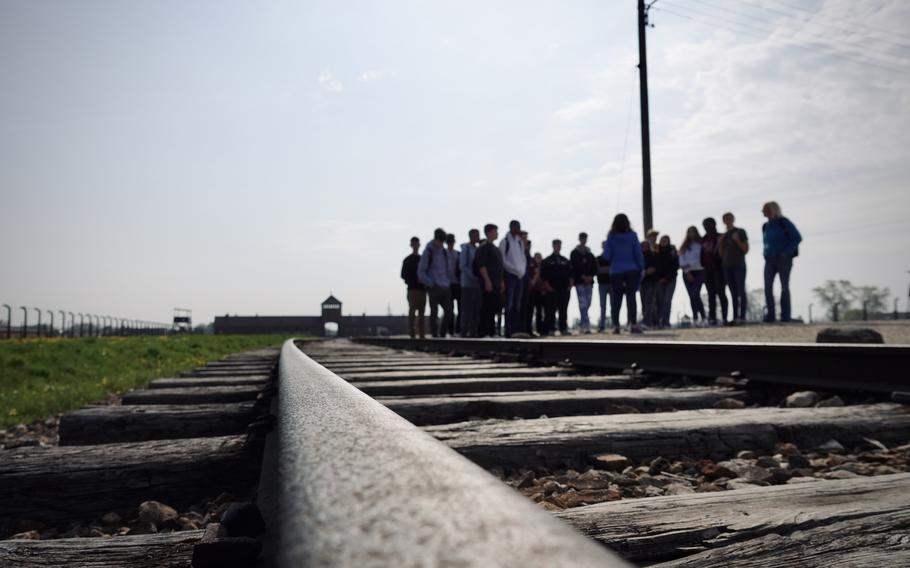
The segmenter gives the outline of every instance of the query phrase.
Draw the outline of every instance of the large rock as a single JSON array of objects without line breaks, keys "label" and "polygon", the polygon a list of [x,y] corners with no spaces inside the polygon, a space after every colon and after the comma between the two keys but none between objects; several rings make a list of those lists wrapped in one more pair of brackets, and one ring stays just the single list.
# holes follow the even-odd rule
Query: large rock
[{"label": "large rock", "polygon": [[817,343],[857,343],[880,344],[884,343],[883,336],[876,330],[869,328],[825,328],[818,332],[816,340]]},{"label": "large rock", "polygon": [[169,506],[156,501],[146,501],[141,503],[138,509],[138,518],[141,522],[152,524],[159,528],[169,524],[175,523],[178,518],[178,514],[176,510]]},{"label": "large rock", "polygon": [[785,404],[787,408],[805,408],[814,406],[819,400],[819,395],[813,391],[799,391],[787,396]]}]

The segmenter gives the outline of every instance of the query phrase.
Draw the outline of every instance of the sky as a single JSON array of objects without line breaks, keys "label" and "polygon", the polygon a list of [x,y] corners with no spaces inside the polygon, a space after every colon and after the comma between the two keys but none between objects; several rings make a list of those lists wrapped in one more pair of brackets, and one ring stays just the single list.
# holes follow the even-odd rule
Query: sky
[{"label": "sky", "polygon": [[[381,1],[67,1],[0,0],[0,303],[168,322],[175,307],[192,309],[196,324],[218,315],[315,315],[330,292],[343,301],[345,314],[404,314],[407,294],[398,274],[412,234],[426,242],[438,226],[465,240],[469,228],[519,219],[545,257],[553,237],[571,244],[579,231],[589,232],[596,253],[615,213],[626,212],[641,231],[641,158],[638,105],[636,5],[635,1]],[[647,34],[655,227],[679,244],[688,226],[731,210],[754,243],[748,258],[748,289],[762,287],[761,204],[774,199],[805,236],[792,275],[794,313],[806,317],[811,302],[822,312],[810,289],[832,278],[889,288],[906,310],[910,257],[905,237],[910,227],[910,4],[902,0],[657,0]],[[674,313],[689,311],[682,283],[678,284]]]}]

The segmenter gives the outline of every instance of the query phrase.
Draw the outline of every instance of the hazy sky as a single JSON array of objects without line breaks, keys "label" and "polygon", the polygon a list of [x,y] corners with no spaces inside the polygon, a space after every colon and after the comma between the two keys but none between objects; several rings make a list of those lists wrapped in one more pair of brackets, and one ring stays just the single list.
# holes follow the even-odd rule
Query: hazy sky
[{"label": "hazy sky", "polygon": [[[519,218],[544,253],[555,236],[569,243],[584,229],[597,249],[615,212],[624,211],[642,227],[635,1],[292,2],[0,0],[0,303],[167,321],[174,306],[191,308],[198,323],[220,314],[314,314],[330,291],[344,302],[344,313],[403,313],[407,302],[398,269],[413,234],[426,241],[438,225],[464,239],[469,228]],[[906,235],[910,228],[910,4],[903,0],[660,0],[652,13],[649,47],[655,226],[679,243],[688,225],[731,209],[752,238],[748,288],[761,287],[760,204],[774,198],[806,236],[793,272],[794,311],[805,316],[813,287],[830,278],[890,287],[905,307],[910,264]],[[674,311],[688,308],[680,282]]]}]

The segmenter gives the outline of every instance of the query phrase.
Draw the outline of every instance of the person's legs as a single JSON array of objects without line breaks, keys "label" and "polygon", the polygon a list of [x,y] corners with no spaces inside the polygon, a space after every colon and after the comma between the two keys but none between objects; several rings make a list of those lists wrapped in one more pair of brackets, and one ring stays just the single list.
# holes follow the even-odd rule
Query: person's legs
[{"label": "person's legs", "polygon": [[452,317],[448,328],[449,334],[454,337],[460,333],[461,310],[461,286],[457,284],[450,285],[450,293],[453,304]]},{"label": "person's legs", "polygon": [[505,323],[505,335],[508,337],[520,330],[520,307],[522,287],[522,280],[518,277],[507,272],[505,276],[506,290]]},{"label": "person's legs", "polygon": [[730,290],[732,312],[732,319],[734,320],[738,319],[739,309],[739,295],[738,293],[735,275],[735,267],[724,267],[723,269],[724,279]]},{"label": "person's legs", "polygon": [[740,314],[739,316],[740,320],[745,321],[747,312],[747,302],[746,279],[746,266],[741,266],[736,269],[737,286],[740,293]]},{"label": "person's legs", "polygon": [[407,289],[408,315],[408,329],[410,338],[415,338],[417,334],[416,319],[416,303],[414,294],[415,290]]},{"label": "person's legs", "polygon": [[531,292],[531,300],[534,323],[534,329],[538,335],[544,335],[546,332],[546,328],[544,316],[545,308],[545,296],[539,292]]},{"label": "person's legs", "polygon": [[556,293],[552,292],[546,295],[544,300],[545,302],[545,322],[544,329],[545,334],[552,334],[556,328],[556,314],[557,308]]},{"label": "person's legs", "polygon": [[627,302],[627,314],[630,327],[636,326],[637,320],[637,305],[635,297],[635,293],[639,285],[640,277],[640,273],[636,271],[629,271],[624,274],[623,278],[625,291]]},{"label": "person's legs", "polygon": [[703,323],[706,319],[706,315],[704,305],[701,296],[701,291],[704,281],[705,271],[696,271],[692,273],[694,280],[692,284],[691,300],[693,312],[693,320],[697,319],[697,316],[700,316]]},{"label": "person's legs", "polygon": [[675,291],[676,283],[676,279],[659,284],[659,296],[658,294],[660,308],[659,312],[660,318],[660,326],[669,328],[672,308],[672,299]]},{"label": "person's legs", "polygon": [[459,307],[459,315],[461,319],[461,337],[477,337],[481,289],[477,287],[463,287],[461,290],[461,301]]},{"label": "person's legs", "polygon": [[729,308],[729,304],[726,292],[726,281],[724,272],[722,268],[715,268],[713,270],[717,287],[717,291],[721,308],[722,321],[725,322],[728,320]]},{"label": "person's legs", "polygon": [[417,319],[417,329],[418,337],[422,339],[425,338],[425,317],[427,298],[427,294],[426,290],[416,290],[415,293],[416,297]]},{"label": "person's legs", "polygon": [[769,323],[775,321],[775,302],[773,290],[774,279],[778,271],[776,259],[773,258],[769,259],[765,259],[764,270],[764,289],[766,304],[766,313],[764,321]]},{"label": "person's legs", "polygon": [[780,307],[781,321],[786,322],[791,321],[791,303],[789,283],[793,260],[792,257],[782,257],[778,262],[778,269],[781,286]]},{"label": "person's legs", "polygon": [[715,324],[717,321],[717,301],[716,297],[719,293],[715,270],[711,268],[704,269],[705,283],[708,299],[708,318],[711,324]]},{"label": "person's legs", "polygon": [[608,297],[610,290],[609,283],[598,283],[599,306],[600,310],[598,328],[599,331],[604,331],[606,327],[606,318]]},{"label": "person's legs", "polygon": [[648,326],[655,328],[658,322],[657,307],[657,283],[652,280],[641,282],[640,291],[642,306],[643,323]]},{"label": "person's legs", "polygon": [[429,288],[427,292],[429,303],[429,314],[430,332],[432,337],[439,337],[441,330],[444,334],[444,329],[440,330],[439,326],[438,313],[440,302],[440,294],[441,288],[433,286]]},{"label": "person's legs", "polygon": [[439,301],[443,312],[443,318],[439,330],[439,337],[445,337],[447,333],[452,336],[452,329],[454,329],[454,324],[453,303],[451,291],[449,288],[440,288],[440,297]]},{"label": "person's legs", "polygon": [[557,291],[556,294],[558,302],[559,322],[559,330],[564,335],[568,334],[568,307],[571,295],[571,288],[565,288]]},{"label": "person's legs", "polygon": [[[620,312],[622,305],[624,295],[628,294],[625,285],[624,273],[616,274],[610,274],[610,280],[611,312],[612,323],[612,327],[617,330],[620,326]],[[632,294],[634,302],[634,289]]]}]

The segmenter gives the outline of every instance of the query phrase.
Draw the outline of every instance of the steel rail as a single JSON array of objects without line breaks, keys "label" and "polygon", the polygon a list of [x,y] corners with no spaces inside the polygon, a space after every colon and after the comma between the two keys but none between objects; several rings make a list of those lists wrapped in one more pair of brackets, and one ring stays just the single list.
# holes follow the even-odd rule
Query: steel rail
[{"label": "steel rail", "polygon": [[910,346],[900,345],[781,343],[730,343],[646,341],[468,339],[423,339],[372,337],[357,338],[362,343],[399,349],[445,352],[463,355],[509,354],[527,360],[550,364],[568,361],[579,367],[606,369],[622,369],[634,366],[646,371],[710,377],[735,376],[753,381],[775,383],[830,390],[852,390],[887,393],[910,390]]},{"label": "steel rail", "polygon": [[309,358],[290,340],[284,344],[280,355],[276,428],[267,442],[262,481],[272,494],[261,502],[275,542],[270,555],[279,567],[316,566],[596,566],[600,567],[629,566],[621,558],[569,528],[478,467]]}]

